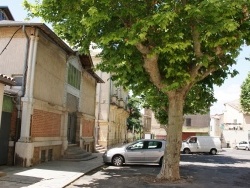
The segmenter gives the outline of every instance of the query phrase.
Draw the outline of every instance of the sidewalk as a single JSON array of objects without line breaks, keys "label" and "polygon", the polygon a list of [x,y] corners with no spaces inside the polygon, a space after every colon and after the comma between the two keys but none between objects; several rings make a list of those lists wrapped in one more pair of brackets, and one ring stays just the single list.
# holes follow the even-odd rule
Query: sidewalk
[{"label": "sidewalk", "polygon": [[52,161],[44,163],[38,165],[33,167],[27,168],[12,166],[0,166],[0,172],[2,172],[4,176],[0,176],[0,188],[19,188],[23,187],[36,188],[62,188],[64,187],[85,174],[86,173],[103,165],[102,157],[103,153],[95,153],[91,154],[98,157],[87,161],[71,162],[73,161]]}]

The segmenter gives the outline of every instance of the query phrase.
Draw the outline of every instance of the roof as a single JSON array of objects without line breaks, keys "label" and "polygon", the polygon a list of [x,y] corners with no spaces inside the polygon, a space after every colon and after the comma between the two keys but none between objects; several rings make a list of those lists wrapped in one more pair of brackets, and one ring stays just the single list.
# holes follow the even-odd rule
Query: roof
[{"label": "roof", "polygon": [[2,83],[2,84],[11,86],[15,85],[15,83],[14,79],[3,74],[0,74],[0,83]]},{"label": "roof", "polygon": [[[63,49],[69,54],[77,54],[75,53],[77,52],[72,49],[61,39],[47,26],[43,23],[30,22],[18,21],[3,20],[1,21],[0,22],[0,28],[3,27],[28,27],[37,28],[39,29],[49,37],[53,41],[59,46]],[[79,55],[83,68],[88,72],[95,78],[98,83],[104,83],[104,82],[93,70],[93,63],[91,57],[88,55]]]},{"label": "roof", "polygon": [[227,105],[228,105],[240,112],[243,111],[241,107],[240,100],[238,99],[227,103],[224,104]]},{"label": "roof", "polygon": [[30,22],[18,21],[17,21],[4,20],[0,21],[0,27],[28,27],[37,28],[39,29],[49,37],[53,41],[59,46],[63,49],[69,54],[74,54],[75,52],[61,39],[47,26],[43,23]]},{"label": "roof", "polygon": [[0,6],[0,9],[3,10],[3,11],[6,15],[9,20],[13,20],[14,22],[14,18],[11,13],[8,7],[9,6]]},{"label": "roof", "polygon": [[85,70],[93,76],[98,83],[104,83],[104,82],[93,70],[94,65],[93,64],[91,57],[88,55],[86,55],[82,54],[84,55],[79,55],[80,60],[82,65]]}]

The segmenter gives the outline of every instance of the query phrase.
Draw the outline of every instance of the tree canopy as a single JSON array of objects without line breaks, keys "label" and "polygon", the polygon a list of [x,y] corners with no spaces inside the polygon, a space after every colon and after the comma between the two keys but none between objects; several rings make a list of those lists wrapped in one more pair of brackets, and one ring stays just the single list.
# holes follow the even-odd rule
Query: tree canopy
[{"label": "tree canopy", "polygon": [[213,84],[221,85],[227,76],[233,76],[238,72],[229,68],[236,63],[235,59],[239,54],[241,45],[250,42],[249,0],[195,0],[191,1],[183,0],[62,0],[38,0],[35,5],[30,5],[25,1],[25,6],[30,12],[31,16],[40,16],[47,22],[51,22],[59,36],[68,41],[70,45],[87,54],[92,41],[102,50],[101,54],[102,62],[99,66],[101,70],[113,73],[113,77],[119,84],[130,88],[135,93],[141,93],[155,106],[159,113],[167,113],[167,147],[161,172],[157,177],[173,181],[180,179],[179,168],[183,114],[186,110],[192,112],[203,110],[213,102]]},{"label": "tree canopy", "polygon": [[250,113],[250,74],[249,72],[248,76],[243,83],[242,82],[241,89],[240,100],[241,106],[244,112],[249,113]]}]

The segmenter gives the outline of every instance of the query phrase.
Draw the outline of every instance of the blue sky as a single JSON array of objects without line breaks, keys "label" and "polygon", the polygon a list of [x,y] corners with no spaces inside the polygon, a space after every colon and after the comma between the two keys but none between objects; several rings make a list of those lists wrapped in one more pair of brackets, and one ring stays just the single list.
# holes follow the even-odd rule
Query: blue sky
[{"label": "blue sky", "polygon": [[[233,68],[238,70],[239,74],[235,77],[226,79],[224,83],[221,87],[215,87],[214,93],[216,98],[217,98],[218,102],[214,104],[211,108],[211,115],[213,115],[219,113],[223,113],[224,109],[224,103],[230,102],[234,100],[239,99],[240,93],[240,87],[245,79],[246,79],[248,74],[250,70],[250,62],[245,60],[245,57],[250,57],[250,47],[244,46],[240,55],[237,59],[237,63]],[[0,6],[8,6],[13,16],[16,21],[22,21],[26,18],[27,14],[27,13],[22,6],[22,1],[24,0],[0,0]],[[36,22],[41,21],[37,18],[32,20],[30,20]],[[34,0],[29,0],[30,2],[34,2]]]}]

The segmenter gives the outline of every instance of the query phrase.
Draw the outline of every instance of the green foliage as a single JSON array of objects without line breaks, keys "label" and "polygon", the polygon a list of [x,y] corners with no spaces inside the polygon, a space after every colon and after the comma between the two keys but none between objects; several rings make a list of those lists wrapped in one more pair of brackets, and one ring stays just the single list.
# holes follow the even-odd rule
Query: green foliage
[{"label": "green foliage", "polygon": [[[138,80],[149,81],[142,66],[144,60],[136,48],[135,44],[141,43],[150,48],[150,54],[159,54],[159,64],[161,76],[165,85],[165,90],[172,90],[177,89],[194,80],[190,72],[191,67],[200,65],[199,74],[195,79],[199,80],[202,74],[210,69],[214,69],[211,74],[210,78],[216,83],[217,79],[222,80],[231,72],[227,67],[235,64],[234,58],[239,54],[239,48],[245,41],[249,43],[249,33],[250,27],[249,20],[244,21],[244,15],[242,12],[242,6],[245,5],[249,8],[249,1],[244,0],[240,0],[236,2],[216,0],[193,1],[189,1],[185,3],[181,1],[123,0],[116,1],[106,0],[101,1],[85,0],[43,0],[40,4],[32,5],[25,1],[25,6],[29,10],[31,15],[41,17],[48,22],[52,23],[55,30],[59,35],[77,49],[79,49],[83,52],[88,52],[91,41],[95,43],[104,50],[102,54],[103,64],[98,67],[108,72],[115,71],[116,77],[113,78],[128,86],[132,84],[138,86]],[[198,59],[194,52],[194,39],[191,27],[195,27],[199,33],[199,39],[204,56]],[[218,47],[221,49],[220,56],[215,53]],[[217,70],[222,77],[217,77]]]},{"label": "green foliage", "polygon": [[141,126],[140,120],[141,116],[140,110],[141,108],[141,104],[142,102],[140,98],[138,97],[133,96],[129,98],[128,102],[129,116],[127,120],[127,129],[131,131],[134,130],[135,132],[139,132],[142,129]]},{"label": "green foliage", "polygon": [[[172,90],[177,90],[188,84],[191,86],[197,84],[188,94],[186,100],[184,110],[185,113],[204,113],[215,100],[213,96],[213,84],[221,85],[226,77],[236,75],[237,71],[230,69],[239,53],[240,47],[244,42],[250,43],[250,34],[249,11],[250,1],[242,0],[231,2],[233,1],[210,0],[188,1],[121,0],[117,1],[109,0],[96,1],[90,0],[44,0],[41,2],[37,0],[35,5],[29,4],[28,1],[24,1],[24,5],[30,12],[30,16],[39,16],[48,22],[52,23],[55,30],[59,36],[68,41],[70,45],[82,52],[88,53],[91,42],[94,42],[98,47],[104,49],[100,55],[102,58],[102,63],[98,65],[98,68],[104,71],[113,73],[113,78],[119,84],[133,90],[134,93],[139,95],[143,93],[147,104],[154,110],[156,114],[165,114],[168,107],[168,99],[165,92]],[[160,89],[155,86],[152,82],[148,73],[143,67],[145,57],[143,57],[136,47],[139,42],[150,49],[149,55],[159,54],[158,62],[159,70],[164,88]],[[194,30],[198,33],[198,39],[202,56],[197,56],[195,49],[195,39]],[[191,72],[196,66],[199,74],[193,75]],[[167,120],[167,115],[161,115],[165,119],[163,122]],[[203,75],[211,71],[206,77]]]},{"label": "green foliage", "polygon": [[248,76],[241,86],[241,92],[240,99],[241,107],[242,107],[244,112],[250,113],[250,74],[248,74]]}]

